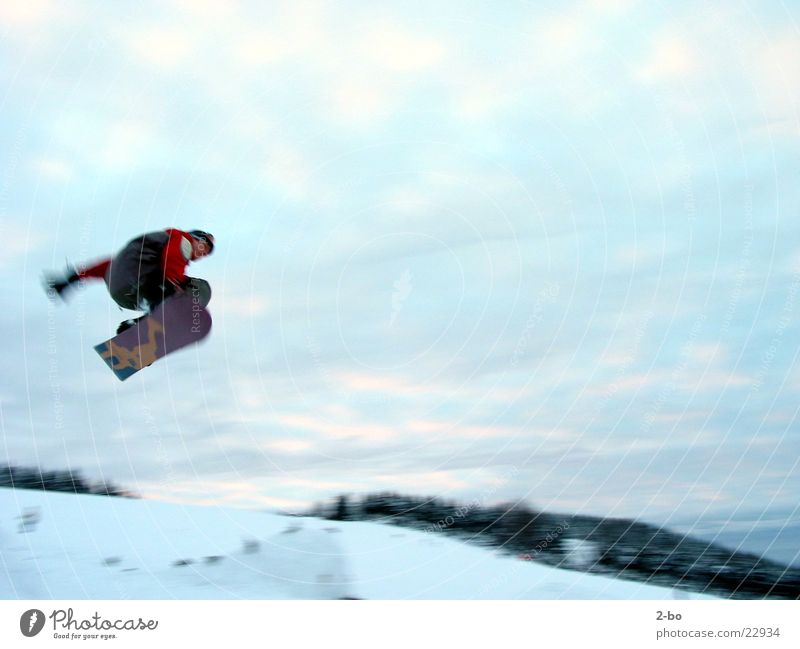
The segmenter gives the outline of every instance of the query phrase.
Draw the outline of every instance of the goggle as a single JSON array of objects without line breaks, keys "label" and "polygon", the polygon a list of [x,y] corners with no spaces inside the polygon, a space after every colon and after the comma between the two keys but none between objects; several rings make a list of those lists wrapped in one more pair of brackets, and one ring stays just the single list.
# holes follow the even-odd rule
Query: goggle
[{"label": "goggle", "polygon": [[212,253],[214,246],[213,240],[207,235],[203,233],[192,233],[192,235],[195,239],[202,240],[206,245],[208,249],[208,253]]}]

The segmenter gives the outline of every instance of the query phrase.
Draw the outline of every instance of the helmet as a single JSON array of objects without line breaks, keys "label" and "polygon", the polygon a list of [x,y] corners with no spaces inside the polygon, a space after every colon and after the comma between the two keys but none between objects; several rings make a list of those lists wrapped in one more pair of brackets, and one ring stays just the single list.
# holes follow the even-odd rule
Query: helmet
[{"label": "helmet", "polygon": [[209,254],[213,251],[214,245],[214,240],[213,235],[207,232],[200,230],[192,230],[187,233],[196,239],[199,239],[205,242],[208,247]]}]

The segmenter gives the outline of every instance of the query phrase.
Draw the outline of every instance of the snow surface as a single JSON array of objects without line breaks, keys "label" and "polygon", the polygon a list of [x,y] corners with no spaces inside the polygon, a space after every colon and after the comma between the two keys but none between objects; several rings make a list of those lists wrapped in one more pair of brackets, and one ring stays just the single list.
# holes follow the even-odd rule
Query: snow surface
[{"label": "snow surface", "polygon": [[651,599],[688,598],[687,592],[555,568],[498,554],[493,550],[469,545],[451,538],[374,523],[338,522],[224,508],[187,506],[154,501],[0,488],[0,599],[328,599],[351,597],[371,599]]}]

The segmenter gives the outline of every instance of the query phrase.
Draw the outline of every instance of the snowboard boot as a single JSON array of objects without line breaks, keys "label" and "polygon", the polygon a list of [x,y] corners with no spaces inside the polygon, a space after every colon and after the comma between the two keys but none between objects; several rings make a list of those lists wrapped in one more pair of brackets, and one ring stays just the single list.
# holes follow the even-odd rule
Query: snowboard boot
[{"label": "snowboard boot", "polygon": [[141,320],[147,317],[147,315],[143,315],[138,318],[130,319],[123,321],[118,327],[116,333],[118,335],[135,325]]},{"label": "snowboard boot", "polygon": [[66,301],[70,289],[74,284],[82,281],[74,267],[68,265],[67,269],[62,275],[54,274],[45,274],[43,281],[45,290],[49,297],[53,298],[58,297]]}]

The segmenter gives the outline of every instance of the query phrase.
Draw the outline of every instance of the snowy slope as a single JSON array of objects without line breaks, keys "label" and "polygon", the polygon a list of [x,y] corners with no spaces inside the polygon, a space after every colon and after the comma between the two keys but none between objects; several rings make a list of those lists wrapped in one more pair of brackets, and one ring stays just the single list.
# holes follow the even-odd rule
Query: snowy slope
[{"label": "snowy slope", "polygon": [[0,598],[113,599],[236,599],[360,598],[479,599],[661,599],[687,596],[669,589],[562,570],[506,557],[452,539],[373,523],[337,522],[211,507],[193,507],[150,501],[0,488]]}]

